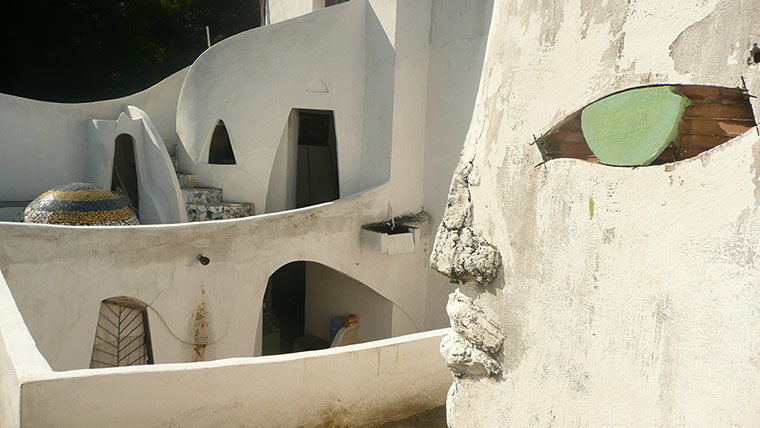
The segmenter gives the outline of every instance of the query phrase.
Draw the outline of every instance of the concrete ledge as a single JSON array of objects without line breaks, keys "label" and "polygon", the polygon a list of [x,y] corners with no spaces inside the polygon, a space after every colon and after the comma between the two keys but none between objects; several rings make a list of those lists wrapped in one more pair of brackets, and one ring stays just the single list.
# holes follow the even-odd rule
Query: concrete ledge
[{"label": "concrete ledge", "polygon": [[179,426],[185,427],[238,426],[277,427],[364,426],[401,418],[442,405],[452,379],[439,353],[439,342],[449,329],[433,331],[339,348],[268,357],[230,359],[204,363],[174,364],[52,373],[48,378],[22,383],[21,406],[22,426],[81,427],[85,426],[140,427]]}]

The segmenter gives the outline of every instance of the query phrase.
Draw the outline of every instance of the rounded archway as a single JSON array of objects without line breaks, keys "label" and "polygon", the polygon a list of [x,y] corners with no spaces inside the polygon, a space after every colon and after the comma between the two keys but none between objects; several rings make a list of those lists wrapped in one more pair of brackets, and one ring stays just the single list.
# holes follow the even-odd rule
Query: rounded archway
[{"label": "rounded archway", "polygon": [[363,283],[343,273],[319,263],[307,261],[295,261],[280,267],[269,278],[263,302],[261,325],[261,355],[272,355],[320,349],[354,343],[359,343],[391,337],[393,303],[379,294]]}]

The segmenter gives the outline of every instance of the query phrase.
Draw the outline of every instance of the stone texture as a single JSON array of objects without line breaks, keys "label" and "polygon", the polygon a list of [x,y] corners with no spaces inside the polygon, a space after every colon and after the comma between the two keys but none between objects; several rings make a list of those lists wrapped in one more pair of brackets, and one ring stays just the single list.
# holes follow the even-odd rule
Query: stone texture
[{"label": "stone texture", "polygon": [[441,345],[441,353],[449,368],[455,376],[459,377],[467,375],[472,376],[486,376],[497,375],[501,373],[501,368],[499,362],[490,355],[474,346],[474,345],[456,332],[452,332],[443,338]]},{"label": "stone texture", "polygon": [[445,214],[436,238],[430,260],[431,266],[443,274],[462,283],[474,280],[481,284],[487,284],[495,278],[500,264],[500,256],[497,249],[486,240],[472,225],[472,208],[470,186],[471,175],[475,183],[479,182],[477,172],[473,173],[473,165],[471,161],[462,161],[455,171],[451,189]]},{"label": "stone texture", "polygon": [[255,215],[254,205],[250,203],[220,202],[211,204],[187,203],[188,217],[189,221],[201,221],[218,220],[240,218]]},{"label": "stone texture", "polygon": [[179,172],[178,171],[177,176],[179,183],[180,188],[189,188],[194,187],[195,183],[195,175],[191,174],[183,173]]},{"label": "stone texture", "polygon": [[480,308],[474,305],[472,299],[462,293],[458,289],[449,296],[449,300],[446,308],[451,322],[451,327],[459,334],[475,346],[480,349],[491,354],[495,354],[501,349],[503,338],[503,334],[495,324],[487,318]]},{"label": "stone texture", "polygon": [[193,187],[191,188],[183,188],[182,191],[184,199],[186,203],[205,204],[214,204],[222,201],[222,189],[214,188],[207,188]]}]

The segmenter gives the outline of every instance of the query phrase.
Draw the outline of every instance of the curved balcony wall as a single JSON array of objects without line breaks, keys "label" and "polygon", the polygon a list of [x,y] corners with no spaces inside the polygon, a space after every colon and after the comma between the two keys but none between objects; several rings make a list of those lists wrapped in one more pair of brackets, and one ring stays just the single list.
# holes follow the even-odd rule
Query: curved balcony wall
[{"label": "curved balcony wall", "polygon": [[[294,260],[305,260],[319,263],[356,279],[393,304],[391,312],[391,334],[395,336],[439,326],[434,320],[428,325],[425,282],[427,272],[418,266],[426,256],[422,245],[413,253],[390,257],[361,247],[359,236],[361,225],[385,212],[390,195],[388,185],[346,199],[302,209],[241,219],[195,224],[125,227],[81,227],[7,223],[0,225],[0,265],[37,346],[55,370],[88,368],[100,303],[111,296],[128,296],[147,303],[155,363],[194,361],[201,346],[204,360],[255,355],[260,314],[268,279],[277,268]],[[196,323],[198,313],[203,322]]]},{"label": "curved balcony wall", "polygon": [[[152,365],[53,372],[37,350],[34,340],[26,328],[2,275],[0,273],[0,365],[3,375],[0,382],[0,423],[10,428],[43,426],[74,427],[88,426],[199,427],[255,424],[270,427],[367,426],[401,418],[442,405],[450,379],[439,353],[439,341],[450,329],[444,329],[363,344],[297,354],[255,358],[240,358],[190,364]],[[417,376],[413,382],[408,381],[410,372]]]},{"label": "curved balcony wall", "polygon": [[[340,196],[345,197],[387,181],[390,169],[390,143],[393,102],[394,51],[373,10],[365,1],[352,1],[272,25],[243,32],[213,46],[199,57],[191,67],[183,84],[177,108],[177,132],[187,155],[179,159],[182,168],[196,174],[198,181],[210,186],[224,188],[226,197],[253,202],[260,212],[265,212],[270,178],[278,149],[292,109],[329,110],[335,117]],[[220,117],[224,120],[237,161],[237,165],[212,165],[208,160],[212,132]]]}]

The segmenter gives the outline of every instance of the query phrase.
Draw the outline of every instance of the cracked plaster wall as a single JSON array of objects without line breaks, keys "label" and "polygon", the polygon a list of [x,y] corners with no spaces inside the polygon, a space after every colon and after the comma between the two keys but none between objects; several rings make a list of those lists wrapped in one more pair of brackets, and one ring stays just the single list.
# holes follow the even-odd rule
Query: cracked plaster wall
[{"label": "cracked plaster wall", "polygon": [[[696,84],[732,87],[742,86],[742,76],[751,95],[760,92],[760,67],[748,60],[751,47],[760,40],[760,11],[752,1],[604,2],[580,0],[516,2],[496,0],[479,96],[430,264],[463,285],[450,299],[449,312],[454,330],[441,344],[445,359],[456,376],[448,397],[448,423],[452,428],[513,426],[660,427],[757,426],[760,422],[760,281],[758,253],[760,249],[760,135],[754,130],[694,158],[667,165],[636,168],[614,168],[572,159],[557,159],[540,166],[542,156],[532,142],[570,114],[606,95],[632,87],[657,84]],[[467,262],[482,249],[495,249],[485,264]],[[495,333],[502,339],[499,351],[487,347]],[[464,230],[472,230],[472,241],[460,240]]]}]

